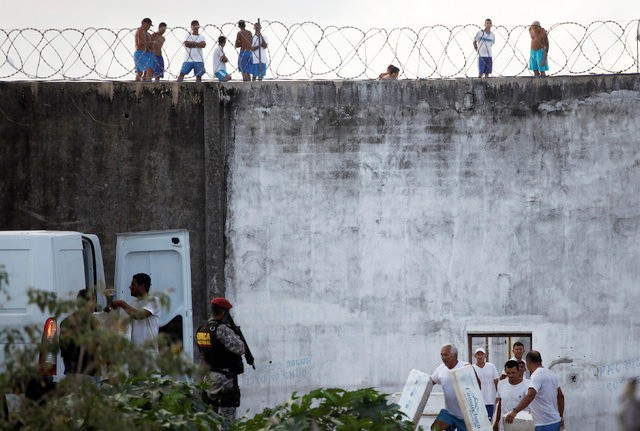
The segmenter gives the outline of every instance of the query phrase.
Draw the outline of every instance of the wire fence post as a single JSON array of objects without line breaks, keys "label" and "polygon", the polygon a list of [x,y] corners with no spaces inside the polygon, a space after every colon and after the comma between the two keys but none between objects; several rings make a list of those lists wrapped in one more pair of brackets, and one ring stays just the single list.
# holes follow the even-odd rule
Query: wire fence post
[{"label": "wire fence post", "polygon": [[258,51],[258,57],[259,61],[258,66],[258,80],[262,80],[261,54],[262,48],[262,36],[261,21],[258,17],[257,21],[260,34],[258,38],[258,44],[259,42]]}]

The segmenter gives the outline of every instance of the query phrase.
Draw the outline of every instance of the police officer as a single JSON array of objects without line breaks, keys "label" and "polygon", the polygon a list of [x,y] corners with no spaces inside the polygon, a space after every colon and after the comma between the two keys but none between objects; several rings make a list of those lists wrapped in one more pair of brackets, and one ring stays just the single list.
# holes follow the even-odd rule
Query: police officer
[{"label": "police officer", "polygon": [[211,404],[220,415],[228,421],[227,426],[236,418],[236,409],[240,404],[240,393],[237,376],[244,371],[242,356],[245,352],[245,344],[240,336],[235,331],[235,325],[230,318],[229,311],[233,305],[226,299],[219,296],[211,300],[211,316],[208,321],[198,328],[196,334],[196,343],[202,355],[210,370],[203,380],[206,385],[206,389],[203,396],[207,402]]}]

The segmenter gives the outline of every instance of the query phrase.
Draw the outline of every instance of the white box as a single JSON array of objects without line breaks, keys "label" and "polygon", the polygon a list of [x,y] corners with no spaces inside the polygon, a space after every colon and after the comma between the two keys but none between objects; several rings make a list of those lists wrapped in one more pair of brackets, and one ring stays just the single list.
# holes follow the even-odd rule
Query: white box
[{"label": "white box", "polygon": [[398,403],[402,412],[406,414],[416,427],[417,427],[432,389],[433,385],[430,375],[413,368],[410,372]]},{"label": "white box", "polygon": [[464,366],[464,367],[452,370],[451,373],[454,384],[455,393],[462,411],[467,430],[472,431],[492,431],[492,427],[489,419],[475,371],[472,366]]}]

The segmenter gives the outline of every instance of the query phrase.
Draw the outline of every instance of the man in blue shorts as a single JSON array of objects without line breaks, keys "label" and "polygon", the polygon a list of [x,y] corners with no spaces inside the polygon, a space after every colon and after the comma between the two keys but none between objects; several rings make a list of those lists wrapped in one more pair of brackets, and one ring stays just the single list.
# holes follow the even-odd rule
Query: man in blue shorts
[{"label": "man in blue shorts", "polygon": [[531,46],[529,68],[534,72],[534,76],[546,76],[546,71],[549,71],[548,62],[548,58],[549,44],[547,32],[544,28],[542,28],[539,21],[534,21],[529,28],[529,31],[531,39]]},{"label": "man in blue shorts", "polygon": [[136,30],[135,37],[135,46],[134,59],[136,76],[135,80],[138,81],[142,80],[146,81],[150,81],[153,74],[153,69],[154,57],[152,51],[152,44],[151,35],[147,32],[152,25],[152,22],[150,18],[144,18],[141,23],[141,26]]},{"label": "man in blue shorts", "polygon": [[165,41],[163,34],[165,33],[167,27],[167,23],[161,22],[158,27],[158,31],[151,35],[153,46],[154,61],[153,70],[153,75],[157,83],[159,79],[164,77],[164,61],[162,55],[162,48]]},{"label": "man in blue shorts", "polygon": [[268,42],[266,37],[261,32],[261,25],[259,22],[254,24],[254,34],[252,42],[252,65],[251,69],[252,81],[258,80],[261,81],[266,74],[267,60],[267,53],[266,48],[268,48]]},{"label": "man in blue shorts", "polygon": [[485,21],[485,28],[477,33],[474,38],[473,45],[478,54],[479,79],[483,76],[488,77],[492,72],[492,46],[495,42],[495,34],[491,32],[492,22],[488,17]]},{"label": "man in blue shorts", "polygon": [[227,72],[226,67],[226,63],[229,61],[224,52],[224,47],[226,44],[226,37],[221,35],[218,39],[218,43],[214,50],[213,55],[213,68],[214,74],[219,81],[227,81],[231,80],[231,75]]},{"label": "man in blue shorts", "polygon": [[241,20],[237,23],[240,30],[237,34],[235,43],[235,47],[240,49],[238,57],[238,70],[242,73],[243,81],[251,81],[252,59],[252,42],[253,34],[248,30],[246,30],[246,24],[244,20]]},{"label": "man in blue shorts", "polygon": [[185,76],[193,70],[197,82],[201,82],[205,72],[203,52],[202,51],[206,46],[206,40],[204,35],[199,34],[199,23],[196,19],[191,22],[191,32],[185,39],[183,44],[186,50],[185,59],[179,75],[177,79],[178,82],[182,82]]},{"label": "man in blue shorts", "polygon": [[451,371],[465,366],[469,366],[469,363],[462,361],[458,361],[458,350],[454,345],[447,343],[441,347],[440,355],[443,363],[432,373],[431,378],[434,384],[441,384],[445,401],[445,409],[441,409],[436,419],[431,427],[431,431],[453,430],[462,431],[466,431],[466,428],[462,412],[455,394],[454,384],[451,375]]}]

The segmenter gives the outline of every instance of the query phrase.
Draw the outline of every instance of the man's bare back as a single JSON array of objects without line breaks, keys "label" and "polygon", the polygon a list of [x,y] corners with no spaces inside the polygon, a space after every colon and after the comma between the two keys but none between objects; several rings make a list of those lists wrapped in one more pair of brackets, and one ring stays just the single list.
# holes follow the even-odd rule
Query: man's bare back
[{"label": "man's bare back", "polygon": [[248,30],[242,28],[237,34],[235,45],[236,48],[239,48],[244,51],[250,51],[252,48],[252,41],[253,37],[252,33]]}]

